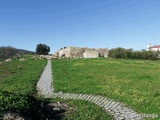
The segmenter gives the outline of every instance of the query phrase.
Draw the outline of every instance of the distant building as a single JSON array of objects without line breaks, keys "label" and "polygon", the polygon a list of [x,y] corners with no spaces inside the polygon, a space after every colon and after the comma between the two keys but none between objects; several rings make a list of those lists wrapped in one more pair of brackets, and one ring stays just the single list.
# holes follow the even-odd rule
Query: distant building
[{"label": "distant building", "polygon": [[160,51],[160,45],[156,45],[152,46],[149,42],[149,44],[147,44],[147,48],[146,51]]}]

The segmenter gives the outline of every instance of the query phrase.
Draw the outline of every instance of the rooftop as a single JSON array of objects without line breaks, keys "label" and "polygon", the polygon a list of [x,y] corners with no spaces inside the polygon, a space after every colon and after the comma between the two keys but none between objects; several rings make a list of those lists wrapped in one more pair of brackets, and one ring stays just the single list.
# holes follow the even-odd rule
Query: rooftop
[{"label": "rooftop", "polygon": [[150,48],[160,48],[160,45],[155,45]]}]

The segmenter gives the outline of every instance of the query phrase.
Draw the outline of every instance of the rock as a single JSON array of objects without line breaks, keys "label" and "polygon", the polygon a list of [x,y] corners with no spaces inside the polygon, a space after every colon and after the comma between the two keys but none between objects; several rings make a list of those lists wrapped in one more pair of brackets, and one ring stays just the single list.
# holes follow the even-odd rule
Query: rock
[{"label": "rock", "polygon": [[42,107],[42,111],[43,113],[47,113],[52,117],[50,118],[55,118],[55,116],[62,116],[65,112],[69,112],[69,113],[76,110],[75,108],[71,107],[70,108],[67,104],[59,102],[56,102],[52,103],[45,103]]},{"label": "rock", "polygon": [[75,110],[75,108],[71,107],[70,108],[67,104],[59,102],[54,102],[56,103],[47,103],[44,107],[45,110],[49,111],[53,110],[58,111],[63,110],[67,111],[65,110]]},{"label": "rock", "polygon": [[76,111],[76,109],[72,107],[68,108],[73,111]]},{"label": "rock", "polygon": [[12,59],[7,59],[4,61],[8,62],[12,61]]},{"label": "rock", "polygon": [[62,103],[62,106],[66,108],[68,108],[68,105],[64,103]]},{"label": "rock", "polygon": [[40,55],[39,58],[41,59],[45,59],[49,60],[53,57],[50,55]]},{"label": "rock", "polygon": [[29,59],[31,60],[35,60],[36,58],[36,56],[34,56]]},{"label": "rock", "polygon": [[59,91],[58,94],[62,94],[63,92],[64,91]]},{"label": "rock", "polygon": [[62,48],[62,50],[60,50],[58,56],[59,54],[59,58],[63,58],[65,56],[65,52]]},{"label": "rock", "polygon": [[58,107],[54,107],[53,111],[54,110],[55,111],[59,111],[62,110]]},{"label": "rock", "polygon": [[98,58],[99,56],[98,52],[95,50],[87,50],[83,53],[83,57],[86,58]]},{"label": "rock", "polygon": [[[5,113],[2,117],[3,120],[30,120],[32,119],[19,115],[21,114],[10,112],[6,112],[8,113]],[[0,119],[1,119],[1,118],[0,117]]]},{"label": "rock", "polygon": [[25,61],[27,59],[23,58],[20,58],[19,61]]}]

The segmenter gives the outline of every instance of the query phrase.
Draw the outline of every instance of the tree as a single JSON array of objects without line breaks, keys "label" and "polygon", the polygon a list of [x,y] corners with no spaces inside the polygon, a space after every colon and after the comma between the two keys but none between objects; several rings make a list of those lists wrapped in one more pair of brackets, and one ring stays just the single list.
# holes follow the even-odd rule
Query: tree
[{"label": "tree", "polygon": [[140,51],[135,51],[132,49],[119,48],[121,47],[117,48],[115,48],[110,50],[109,53],[109,57],[115,58],[126,59],[138,59],[151,60],[155,60],[159,59],[159,53],[157,52],[148,51],[144,50]]},{"label": "tree", "polygon": [[45,44],[41,44],[41,43],[37,45],[36,49],[36,53],[39,55],[47,55],[50,51],[50,47]]},{"label": "tree", "polygon": [[4,46],[0,47],[0,59],[5,60],[3,59],[11,58],[18,53],[18,50],[16,48],[9,46]]}]

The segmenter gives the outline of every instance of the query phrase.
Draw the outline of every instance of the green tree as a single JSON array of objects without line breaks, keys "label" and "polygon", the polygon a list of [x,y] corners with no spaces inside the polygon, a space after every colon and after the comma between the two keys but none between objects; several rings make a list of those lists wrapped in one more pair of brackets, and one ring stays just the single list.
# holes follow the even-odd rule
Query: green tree
[{"label": "green tree", "polygon": [[41,44],[41,43],[37,45],[36,49],[36,53],[39,55],[47,55],[50,51],[50,47],[45,44]]},{"label": "green tree", "polygon": [[118,48],[114,48],[109,51],[109,57],[121,59],[138,59],[151,60],[155,60],[159,59],[159,55],[160,53],[158,52],[147,51],[145,50],[139,51],[135,51],[132,49],[127,49],[119,47]]}]

